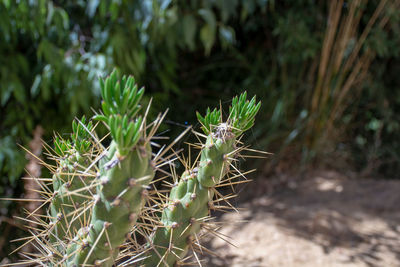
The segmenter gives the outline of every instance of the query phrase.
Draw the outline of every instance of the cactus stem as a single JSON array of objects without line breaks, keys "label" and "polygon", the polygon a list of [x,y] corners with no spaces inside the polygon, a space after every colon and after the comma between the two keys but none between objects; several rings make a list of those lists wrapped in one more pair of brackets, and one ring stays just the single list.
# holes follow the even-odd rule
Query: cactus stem
[{"label": "cactus stem", "polygon": [[82,266],[85,266],[91,255],[96,247],[97,244],[104,233],[106,229],[106,227],[103,227],[100,233],[95,241],[92,246],[83,263]]},{"label": "cactus stem", "polygon": [[[233,208],[228,201],[233,195],[223,196],[215,190],[216,185],[232,185],[232,178],[243,176],[232,163],[237,161],[236,154],[244,148],[237,148],[235,144],[240,143],[240,135],[251,127],[259,107],[246,100],[246,94],[233,99],[228,121],[222,124],[222,111],[208,111],[205,117],[198,115],[204,134],[195,133],[201,144],[189,145],[189,155],[191,146],[202,150],[193,163],[190,157],[179,159],[186,170],[181,176],[177,175],[175,167],[170,167],[173,179],[171,192],[166,194],[157,191],[148,186],[154,176],[156,170],[175,161],[176,152],[164,158],[165,153],[171,149],[192,127],[189,127],[169,145],[161,148],[158,153],[152,153],[151,142],[166,113],[160,113],[155,121],[146,126],[146,118],[150,108],[149,103],[144,115],[139,115],[140,105],[138,104],[143,94],[143,88],[138,91],[133,78],[122,78],[121,82],[117,81],[117,76],[114,72],[106,81],[101,82],[103,101],[101,114],[96,115],[97,119],[105,122],[113,139],[109,148],[105,149],[92,131],[92,124],[73,123],[73,134],[70,139],[64,140],[60,136],[55,139],[55,167],[46,164],[53,174],[52,181],[54,194],[43,192],[49,196],[45,204],[51,201],[49,223],[41,233],[39,229],[32,229],[39,232],[33,239],[37,241],[40,250],[45,251],[44,255],[34,261],[42,265],[55,266],[102,266],[109,267],[121,263],[114,260],[130,256],[132,250],[140,247],[136,244],[129,244],[136,241],[136,234],[132,234],[132,229],[145,236],[153,226],[155,233],[151,238],[144,236],[151,244],[141,251],[146,254],[152,247],[154,256],[145,258],[151,262],[146,266],[181,266],[190,247],[200,267],[201,263],[195,249],[203,249],[199,243],[200,231],[204,229],[219,237],[210,227],[210,210]],[[230,166],[239,174],[229,176]],[[154,218],[158,213],[162,214],[161,222]],[[199,137],[204,137],[208,140],[203,144]],[[220,205],[222,201],[226,202],[229,206]]]}]

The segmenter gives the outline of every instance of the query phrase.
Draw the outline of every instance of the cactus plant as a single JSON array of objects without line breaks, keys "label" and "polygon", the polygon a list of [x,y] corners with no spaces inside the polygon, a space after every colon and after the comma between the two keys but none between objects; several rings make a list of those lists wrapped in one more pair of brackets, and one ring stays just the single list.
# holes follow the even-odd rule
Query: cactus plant
[{"label": "cactus plant", "polygon": [[[227,120],[223,123],[221,110],[212,110],[208,109],[205,116],[197,114],[206,140],[201,149],[198,162],[188,165],[167,196],[166,206],[157,201],[155,206],[143,208],[150,195],[148,189],[157,169],[156,164],[172,145],[162,148],[159,153],[152,153],[151,141],[165,114],[159,114],[155,121],[147,125],[146,119],[149,109],[142,110],[140,102],[145,90],[138,88],[133,77],[120,76],[115,70],[107,79],[100,80],[101,92],[103,99],[101,112],[95,115],[94,119],[102,122],[109,129],[111,140],[109,147],[105,149],[96,134],[92,121],[87,123],[85,117],[72,123],[73,130],[70,139],[55,138],[52,159],[56,160],[56,167],[49,167],[53,172],[52,185],[45,184],[50,179],[38,179],[47,197],[46,203],[50,203],[47,218],[49,222],[34,214],[29,215],[32,219],[40,222],[45,229],[32,229],[33,236],[28,242],[34,241],[41,255],[35,258],[28,254],[28,261],[48,266],[112,266],[121,263],[122,258],[134,259],[145,266],[172,265],[182,261],[194,239],[196,239],[204,220],[209,214],[209,209],[216,191],[214,187],[224,180],[241,148],[238,140],[242,134],[252,126],[260,105],[254,97],[248,102],[245,93],[233,99]],[[138,232],[149,234],[144,239],[146,244],[136,244],[130,247],[125,242],[128,235]],[[138,217],[143,221],[157,222],[153,231],[143,230],[137,223]],[[152,210],[151,214],[144,218],[145,210]],[[165,160],[165,164],[171,164],[171,160]],[[156,196],[162,196],[161,192],[156,192]],[[125,252],[121,253],[122,245]]]},{"label": "cactus plant", "polygon": [[[84,210],[84,216],[73,216],[82,211],[84,206],[93,190],[91,186],[94,177],[86,170],[93,154],[91,150],[90,134],[93,130],[93,126],[91,122],[86,125],[86,118],[82,117],[81,121],[73,121],[72,126],[73,131],[70,138],[65,140],[59,137],[55,137],[54,146],[55,156],[57,167],[52,179],[53,190],[50,207],[51,223],[51,233],[50,238],[53,243],[58,242],[57,238],[61,236],[68,236],[73,237],[73,234],[80,228],[82,218],[88,217],[88,211]],[[62,248],[60,246],[57,251],[62,252]],[[86,188],[88,190],[80,190],[82,188]],[[79,189],[79,193],[74,191]]]},{"label": "cactus plant", "polygon": [[250,128],[254,123],[254,119],[260,107],[260,103],[257,104],[254,96],[251,101],[246,100],[246,93],[243,93],[239,98],[235,97],[230,108],[229,117],[226,122],[222,121],[221,111],[216,109],[212,111],[209,109],[204,117],[197,113],[197,116],[204,132],[207,136],[206,141],[203,145],[200,153],[201,157],[198,163],[194,168],[186,170],[182,175],[180,181],[174,185],[168,198],[168,202],[162,213],[161,224],[156,230],[151,244],[153,249],[150,256],[145,261],[145,266],[158,266],[161,264],[168,266],[174,266],[174,264],[184,258],[196,235],[199,232],[202,221],[209,215],[209,206],[213,199],[215,190],[213,187],[219,184],[223,178],[230,170],[231,163],[233,159],[238,152],[237,139],[242,133]]},{"label": "cactus plant", "polygon": [[68,264],[77,266],[89,264],[93,265],[111,266],[117,257],[119,246],[125,241],[125,236],[136,221],[141,207],[146,185],[150,182],[154,175],[154,167],[151,161],[152,152],[150,145],[150,139],[144,135],[142,117],[136,117],[140,107],[139,102],[143,94],[143,89],[137,90],[133,77],[123,77],[121,81],[117,81],[117,76],[115,72],[101,84],[103,98],[102,109],[103,113],[95,118],[101,120],[109,127],[113,141],[104,158],[100,161],[98,179],[100,183],[93,198],[93,208],[90,223],[85,233],[67,247],[67,255],[73,255],[67,259]]}]

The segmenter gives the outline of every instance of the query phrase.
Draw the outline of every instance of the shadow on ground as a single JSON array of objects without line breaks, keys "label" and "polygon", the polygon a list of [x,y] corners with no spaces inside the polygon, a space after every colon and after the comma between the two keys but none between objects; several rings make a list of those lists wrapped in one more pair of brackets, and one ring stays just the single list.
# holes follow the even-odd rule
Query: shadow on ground
[{"label": "shadow on ground", "polygon": [[228,224],[222,228],[221,232],[231,237],[237,248],[229,245],[217,238],[210,239],[208,246],[221,257],[205,257],[206,266],[363,266],[400,266],[400,181],[392,180],[353,179],[331,171],[323,171],[311,174],[303,179],[291,179],[287,186],[273,194],[265,195],[267,186],[263,186],[260,181],[249,187],[245,192],[259,196],[242,205],[247,211],[222,216],[222,220],[227,222],[248,220],[244,223]]}]

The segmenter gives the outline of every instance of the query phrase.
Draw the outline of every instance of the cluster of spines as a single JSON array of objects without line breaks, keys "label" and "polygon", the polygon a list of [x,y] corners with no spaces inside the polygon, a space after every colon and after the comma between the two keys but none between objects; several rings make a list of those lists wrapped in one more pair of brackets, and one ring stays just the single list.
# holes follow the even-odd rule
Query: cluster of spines
[{"label": "cluster of spines", "polygon": [[[82,218],[86,218],[90,215],[88,211],[83,212],[81,216],[76,216],[84,207],[90,197],[91,193],[94,189],[92,185],[94,178],[89,167],[93,153],[90,149],[92,144],[90,135],[93,130],[93,126],[91,122],[86,123],[85,116],[79,121],[73,121],[72,126],[73,131],[69,139],[64,139],[57,137],[54,142],[55,158],[58,166],[53,174],[52,182],[53,188],[53,193],[51,198],[50,211],[51,221],[50,226],[50,240],[55,244],[59,243],[55,247],[59,253],[63,252],[63,244],[61,237],[66,236],[72,237],[82,224]],[[86,190],[79,190],[84,187]]]},{"label": "cluster of spines", "polygon": [[160,124],[164,115],[158,115],[156,122],[146,126],[145,118],[148,111],[143,116],[139,115],[141,98],[144,92],[143,88],[138,91],[133,78],[125,76],[118,80],[118,73],[114,71],[105,81],[101,80],[102,94],[104,100],[102,104],[102,113],[95,116],[98,120],[103,121],[110,130],[112,141],[108,149],[104,149],[96,136],[91,122],[86,123],[85,117],[80,121],[74,121],[72,125],[73,131],[69,139],[55,138],[53,153],[49,152],[56,163],[56,167],[48,166],[54,174],[52,180],[52,190],[43,181],[47,183],[49,179],[37,179],[43,186],[46,198],[45,203],[50,203],[48,218],[51,222],[47,224],[36,214],[27,215],[39,220],[46,229],[42,231],[36,231],[28,242],[35,242],[42,254],[34,259],[33,255],[26,255],[33,262],[49,266],[112,266],[118,258],[119,248],[124,242],[140,214],[144,200],[148,196],[147,188],[154,175],[156,167],[152,160],[152,153],[150,141]]},{"label": "cluster of spines", "polygon": [[[110,266],[128,257],[128,262],[140,262],[146,266],[173,265],[183,260],[189,249],[197,246],[201,228],[208,225],[210,210],[216,207],[212,204],[224,199],[214,187],[232,178],[224,178],[231,170],[232,162],[240,150],[237,139],[245,131],[253,125],[255,116],[260,106],[254,98],[250,101],[246,100],[246,93],[233,99],[228,119],[223,123],[221,109],[208,110],[205,116],[197,115],[206,138],[196,162],[183,173],[166,197],[165,206],[155,201],[156,207],[143,207],[145,200],[151,200],[148,189],[158,162],[169,163],[171,159],[160,159],[171,146],[153,156],[149,142],[165,115],[159,115],[147,134],[150,125],[146,125],[146,115],[140,116],[140,100],[143,95],[144,89],[138,90],[133,77],[119,77],[118,73],[114,72],[105,80],[100,80],[103,99],[101,113],[94,118],[103,122],[110,130],[112,141],[108,149],[104,149],[95,135],[92,123],[86,123],[86,118],[72,123],[73,133],[69,139],[56,138],[53,158],[58,162],[53,171],[53,193],[45,183],[43,186],[47,199],[44,203],[50,203],[49,216],[32,215],[45,226],[44,216],[49,219],[50,223],[43,232],[38,232],[28,242],[36,240],[42,255],[30,261],[51,266]],[[129,243],[124,243],[128,235],[134,236],[138,233],[144,234],[148,245],[135,244],[133,250]],[[143,210],[151,210],[146,220],[152,224],[159,220],[155,231],[150,231],[147,224],[135,225]],[[155,218],[158,209],[162,214],[160,218]],[[145,259],[143,263],[138,255],[144,255]],[[155,190],[155,194],[159,197],[163,194]],[[35,258],[32,254],[27,258]]]},{"label": "cluster of spines", "polygon": [[219,184],[224,177],[230,170],[233,159],[240,149],[237,148],[237,137],[253,125],[255,116],[259,109],[260,105],[254,98],[250,101],[246,100],[246,93],[237,98],[233,99],[228,121],[223,123],[220,111],[216,109],[212,111],[208,108],[207,113],[203,118],[198,112],[198,117],[204,132],[207,136],[206,141],[200,152],[200,159],[196,167],[185,171],[176,185],[172,188],[166,205],[163,211],[160,224],[155,231],[151,244],[152,251],[144,262],[145,266],[172,266],[183,259],[195,240],[197,240],[202,223],[209,216],[216,190],[214,187]]},{"label": "cluster of spines", "polygon": [[72,255],[68,260],[69,265],[79,266],[84,265],[111,266],[116,261],[119,251],[119,246],[123,244],[128,233],[136,222],[146,196],[146,188],[154,176],[155,167],[152,161],[152,152],[150,144],[150,137],[146,136],[143,124],[145,119],[137,115],[140,109],[139,103],[144,91],[137,89],[133,77],[124,77],[120,80],[117,79],[117,73],[113,72],[101,85],[104,101],[102,105],[103,114],[95,118],[103,121],[110,130],[112,139],[113,140],[107,153],[99,162],[99,170],[97,178],[99,182],[96,189],[96,193],[93,198],[93,205],[90,223],[86,232],[82,234],[81,241],[71,244],[66,251]]},{"label": "cluster of spines", "polygon": [[[90,190],[95,188],[91,185],[95,176],[89,164],[96,156],[99,149],[97,145],[93,143],[91,138],[94,128],[91,122],[86,122],[85,116],[82,119],[73,121],[72,126],[72,134],[66,139],[57,136],[54,141],[54,148],[45,144],[45,148],[50,159],[56,162],[55,166],[50,165],[39,158],[37,158],[40,163],[48,168],[53,175],[53,178],[33,177],[28,177],[35,181],[40,189],[35,191],[41,195],[41,199],[22,199],[25,201],[37,201],[42,203],[38,208],[28,214],[25,218],[17,217],[19,219],[32,225],[28,228],[32,236],[20,239],[26,242],[14,251],[16,251],[29,244],[37,250],[36,252],[21,252],[21,255],[27,259],[23,262],[31,265],[33,264],[45,266],[60,266],[64,257],[65,249],[68,243],[74,236],[77,230],[85,223],[85,218],[90,215],[85,207],[90,200]],[[46,204],[50,204],[47,214],[43,213],[42,209]]]}]

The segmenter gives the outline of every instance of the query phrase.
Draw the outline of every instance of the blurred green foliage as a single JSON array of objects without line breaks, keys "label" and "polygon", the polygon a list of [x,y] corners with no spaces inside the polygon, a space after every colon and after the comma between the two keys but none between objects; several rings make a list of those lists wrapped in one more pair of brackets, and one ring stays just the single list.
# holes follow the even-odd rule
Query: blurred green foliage
[{"label": "blurred green foliage", "polygon": [[[25,164],[22,150],[15,144],[27,145],[35,125],[40,124],[46,129],[46,141],[51,138],[53,130],[60,132],[68,131],[68,122],[77,115],[83,113],[90,114],[90,107],[97,108],[100,94],[97,81],[98,76],[103,76],[116,66],[126,73],[134,74],[142,84],[148,85],[155,95],[156,102],[163,107],[169,106],[166,102],[171,101],[170,93],[182,94],[178,71],[181,58],[178,54],[183,51],[192,52],[201,49],[201,56],[209,55],[214,44],[218,41],[225,47],[234,43],[234,29],[225,22],[235,13],[240,1],[232,1],[233,6],[223,1],[218,2],[208,1],[201,2],[145,1],[41,1],[9,1],[5,0],[0,2],[0,49],[1,57],[0,88],[2,121],[0,122],[1,136],[0,167],[2,176],[8,176],[2,182],[14,182],[21,174]],[[242,19],[255,10],[257,2],[248,1],[242,12]],[[221,12],[220,22],[213,8],[218,8]]]},{"label": "blurred green foliage", "polygon": [[[100,91],[97,78],[111,72],[112,68],[117,67],[125,74],[133,74],[138,83],[147,87],[145,98],[154,97],[155,111],[171,107],[169,117],[174,126],[195,121],[195,112],[220,99],[227,100],[244,90],[256,95],[263,103],[256,126],[250,137],[257,140],[258,148],[284,155],[298,154],[309,160],[317,155],[340,151],[359,169],[375,171],[396,178],[400,170],[400,92],[399,88],[400,54],[400,9],[388,4],[381,16],[389,20],[384,27],[373,26],[361,48],[362,52],[368,51],[374,55],[366,77],[346,97],[343,114],[333,122],[337,135],[331,136],[316,148],[307,143],[309,124],[315,114],[310,111],[310,100],[315,88],[315,70],[320,63],[329,10],[329,2],[309,0],[285,1],[263,0],[210,0],[194,1],[172,0],[137,1],[117,0],[51,0],[0,0],[0,195],[8,197],[22,194],[22,185],[18,180],[26,163],[23,151],[16,144],[27,146],[36,125],[42,125],[45,130],[44,140],[49,142],[54,131],[69,133],[70,122],[75,116],[92,115],[91,106],[98,111]],[[363,14],[354,35],[359,37],[381,1],[362,1]],[[346,44],[345,60],[354,48],[355,38],[350,38]],[[15,208],[3,209],[10,204],[2,202],[2,216],[10,216]],[[344,1],[342,9],[345,15],[352,1]],[[329,115],[331,102],[327,101],[327,108],[320,111]],[[334,75],[330,83],[337,82]]]}]

